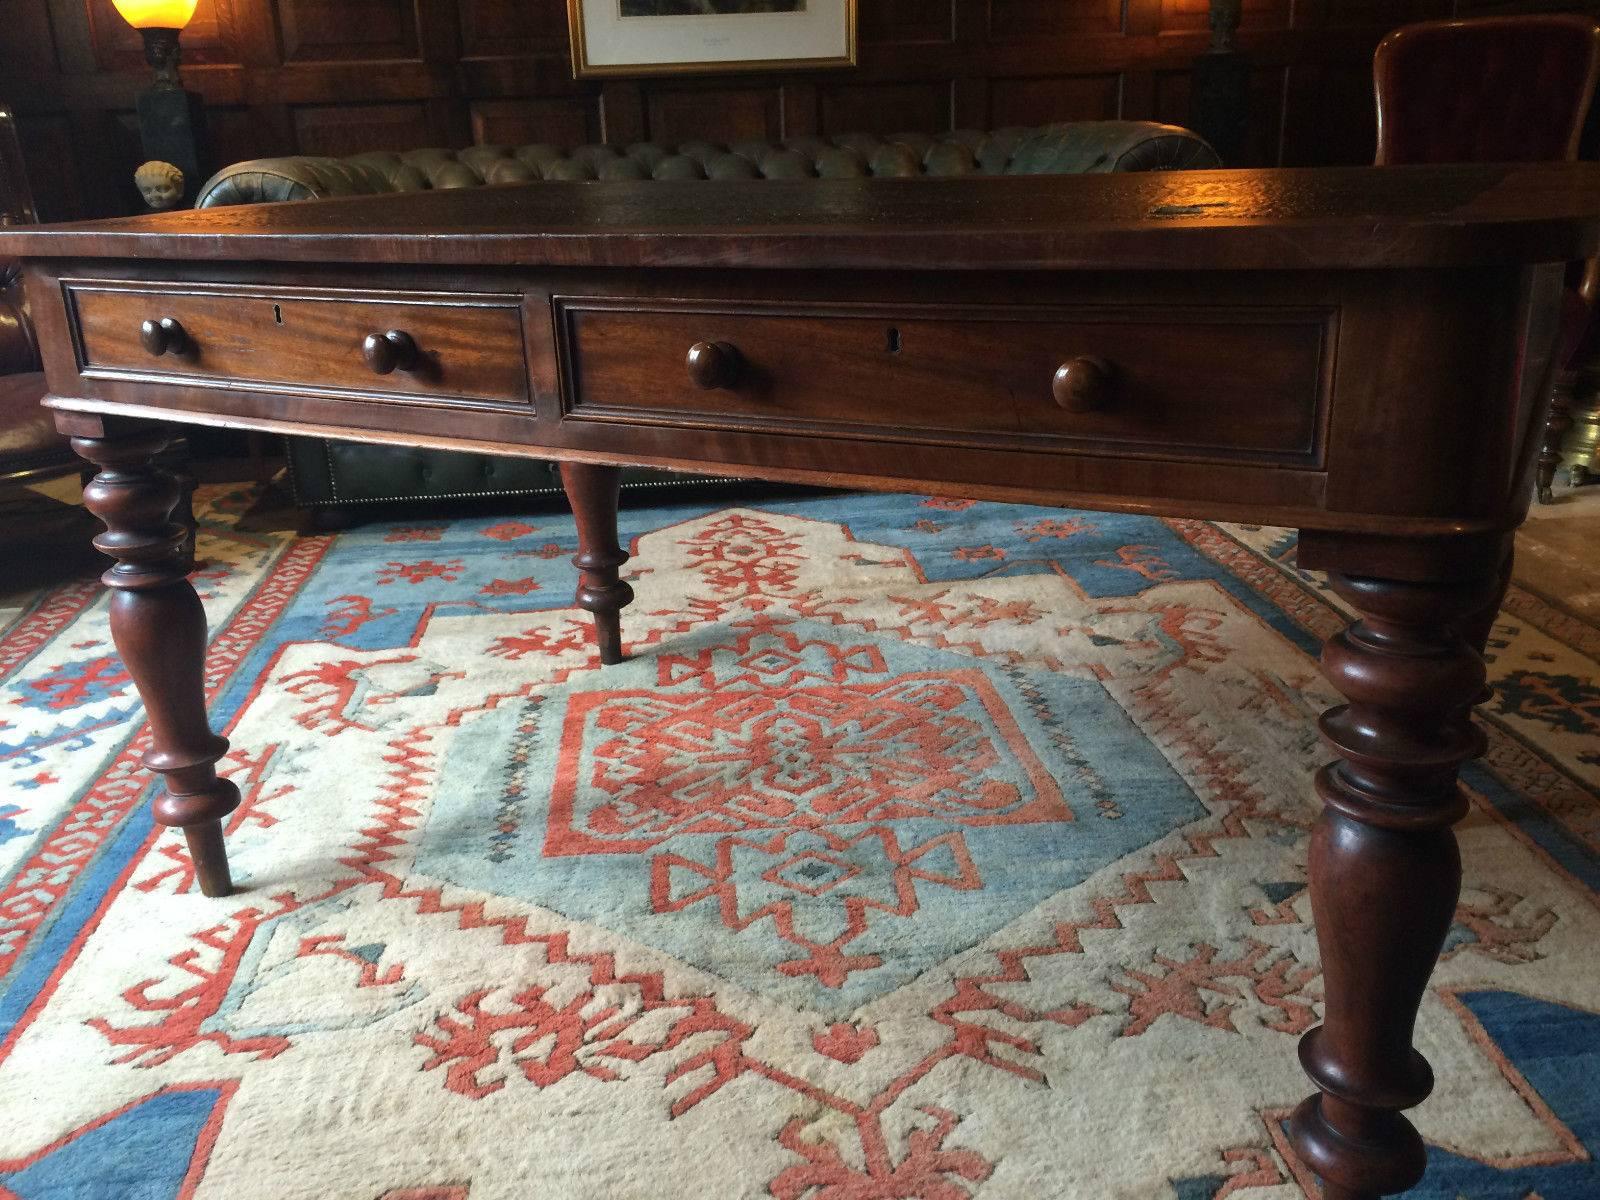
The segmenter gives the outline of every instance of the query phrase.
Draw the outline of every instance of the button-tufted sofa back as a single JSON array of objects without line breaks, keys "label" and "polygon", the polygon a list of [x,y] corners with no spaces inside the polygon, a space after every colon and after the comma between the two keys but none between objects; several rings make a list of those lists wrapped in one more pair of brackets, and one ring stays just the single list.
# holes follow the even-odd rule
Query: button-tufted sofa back
[{"label": "button-tufted sofa back", "polygon": [[729,144],[700,140],[668,145],[645,141],[624,147],[597,144],[568,149],[546,144],[367,153],[345,158],[297,156],[240,163],[223,170],[203,187],[196,203],[198,207],[553,180],[711,180],[1095,173],[1208,168],[1221,165],[1210,145],[1189,130],[1148,122],[1108,121],[929,134],[802,136],[775,143],[755,139]]}]

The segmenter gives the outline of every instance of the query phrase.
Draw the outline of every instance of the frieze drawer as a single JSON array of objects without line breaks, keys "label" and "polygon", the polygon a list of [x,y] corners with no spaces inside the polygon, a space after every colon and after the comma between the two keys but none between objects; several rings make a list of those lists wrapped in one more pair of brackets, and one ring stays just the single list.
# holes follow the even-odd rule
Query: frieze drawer
[{"label": "frieze drawer", "polygon": [[555,300],[566,419],[683,425],[720,429],[800,429],[853,437],[887,436],[964,444],[1013,444],[1034,450],[1103,451],[1178,458],[1216,458],[1318,467],[1335,317],[1331,309],[1088,309],[1025,307],[839,307],[563,297]]},{"label": "frieze drawer", "polygon": [[180,376],[185,383],[218,386],[262,385],[322,392],[349,392],[402,398],[527,403],[528,390],[519,295],[376,292],[343,294],[330,290],[291,289],[275,291],[218,286],[136,285],[70,280],[63,283],[76,334],[80,368],[86,375],[108,377]]}]

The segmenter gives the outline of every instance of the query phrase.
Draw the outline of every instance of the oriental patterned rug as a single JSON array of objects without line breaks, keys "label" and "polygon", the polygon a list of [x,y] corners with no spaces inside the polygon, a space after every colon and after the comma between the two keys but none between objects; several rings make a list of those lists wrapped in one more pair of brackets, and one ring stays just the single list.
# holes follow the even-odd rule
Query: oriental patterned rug
[{"label": "oriental patterned rug", "polygon": [[[293,539],[240,525],[246,493],[205,491],[199,585],[213,629],[208,685],[245,801],[228,828],[239,895],[217,902],[198,896],[178,837],[151,827],[141,710],[107,636],[105,599],[90,580],[41,593],[0,635],[0,1197],[169,1200],[1003,1199],[1300,1200],[1316,1190],[1285,1156],[1281,1119],[1306,1090],[1294,1041],[1318,1019],[1321,985],[1304,878],[1317,712],[1336,701],[1314,665],[1319,640],[1342,623],[1336,600],[1295,570],[1284,531],[911,497],[835,496],[624,512],[637,600],[624,616],[631,661],[599,671],[585,616],[572,608],[574,532],[566,515],[473,518]],[[1466,891],[1418,1031],[1441,1087],[1415,1115],[1432,1153],[1425,1200],[1579,1200],[1600,1195],[1600,853],[1600,632],[1517,587],[1494,633],[1488,758],[1467,770]]]}]

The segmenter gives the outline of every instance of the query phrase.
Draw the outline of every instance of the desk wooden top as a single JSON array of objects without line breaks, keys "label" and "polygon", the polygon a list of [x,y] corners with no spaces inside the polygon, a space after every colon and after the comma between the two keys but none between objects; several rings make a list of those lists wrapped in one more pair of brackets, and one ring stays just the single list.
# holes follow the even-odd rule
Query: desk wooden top
[{"label": "desk wooden top", "polygon": [[1600,164],[1538,164],[1181,172],[1101,175],[893,180],[548,183],[208,209],[103,221],[0,230],[0,255],[47,258],[124,258],[529,267],[555,266],[954,269],[1340,269],[1436,267],[1566,261],[1590,257],[1600,250]]}]

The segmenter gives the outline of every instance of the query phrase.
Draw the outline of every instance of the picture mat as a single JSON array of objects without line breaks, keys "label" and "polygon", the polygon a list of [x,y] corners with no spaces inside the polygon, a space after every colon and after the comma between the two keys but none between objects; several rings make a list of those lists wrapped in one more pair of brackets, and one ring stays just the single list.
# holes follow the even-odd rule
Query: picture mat
[{"label": "picture mat", "polygon": [[[808,7],[807,0],[617,0],[625,17],[640,17],[651,18],[663,16],[687,15],[700,16],[802,11]],[[712,5],[712,11],[683,13],[657,11],[664,5],[681,5],[687,3],[707,3]],[[644,10],[636,12],[627,12],[630,6]]]},{"label": "picture mat", "polygon": [[806,9],[794,12],[642,17],[622,17],[619,0],[583,0],[576,6],[583,28],[583,67],[600,69],[688,64],[826,60],[847,61],[851,54],[850,7],[847,0],[807,0]]}]

